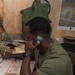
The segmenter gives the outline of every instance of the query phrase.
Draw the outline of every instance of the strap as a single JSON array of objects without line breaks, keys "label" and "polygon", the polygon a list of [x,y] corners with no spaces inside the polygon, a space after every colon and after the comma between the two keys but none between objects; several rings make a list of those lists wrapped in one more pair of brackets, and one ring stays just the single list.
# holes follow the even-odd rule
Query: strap
[{"label": "strap", "polygon": [[[32,6],[34,10],[34,4],[37,3],[37,4],[42,2],[40,1],[42,0],[34,0]],[[46,1],[49,7],[48,14],[50,13],[51,7],[50,2],[47,0],[43,0]]]},{"label": "strap", "polygon": [[48,15],[50,13],[51,7],[50,2],[47,0],[43,0],[46,1],[48,4],[49,8]]},{"label": "strap", "polygon": [[33,0],[37,3],[40,3],[42,1],[40,0]]},{"label": "strap", "polygon": [[34,0],[32,5],[33,7],[36,2],[38,4],[41,3],[41,0]]}]

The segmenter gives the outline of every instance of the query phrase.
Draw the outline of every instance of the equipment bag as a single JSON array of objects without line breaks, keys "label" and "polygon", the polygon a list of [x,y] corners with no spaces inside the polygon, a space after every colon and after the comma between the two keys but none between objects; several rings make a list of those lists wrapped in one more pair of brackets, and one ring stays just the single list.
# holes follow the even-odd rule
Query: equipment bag
[{"label": "equipment bag", "polygon": [[34,0],[32,6],[22,10],[20,12],[22,15],[22,35],[23,39],[25,39],[25,35],[24,28],[25,24],[30,20],[35,17],[40,16],[46,18],[50,23],[49,17],[48,19],[49,12],[50,14],[51,7],[50,2],[49,4],[48,0],[44,0],[45,2],[46,3],[41,3],[41,0]]}]

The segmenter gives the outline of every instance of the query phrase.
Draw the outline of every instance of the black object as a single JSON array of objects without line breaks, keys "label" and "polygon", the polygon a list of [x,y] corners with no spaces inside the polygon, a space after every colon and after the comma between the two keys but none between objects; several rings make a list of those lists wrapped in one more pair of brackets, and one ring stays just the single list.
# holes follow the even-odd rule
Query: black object
[{"label": "black object", "polygon": [[68,51],[73,52],[75,52],[75,44],[66,43],[62,43],[61,46]]},{"label": "black object", "polygon": [[24,53],[20,53],[18,54],[8,55],[0,56],[0,58],[5,59],[15,58],[16,59],[23,59],[24,57]]},{"label": "black object", "polygon": [[15,46],[16,48],[16,46],[10,43],[5,46],[8,46],[10,47],[10,49],[14,49]]},{"label": "black object", "polygon": [[8,59],[12,58],[19,59],[23,60],[24,57],[30,57],[32,61],[33,60],[36,58],[34,58],[34,54],[29,54],[31,53],[23,52],[25,53],[14,54],[10,55],[6,55],[0,56],[0,58],[4,59]]},{"label": "black object", "polygon": [[43,37],[38,35],[33,42],[33,44],[34,46],[37,42],[38,41],[41,43],[43,39]]},{"label": "black object", "polygon": [[23,57],[31,57],[31,54],[27,52],[25,52],[24,54],[23,52]]},{"label": "black object", "polygon": [[[66,51],[73,52],[74,54],[75,50],[75,44],[67,43],[62,43],[61,45]],[[75,65],[73,63],[73,75],[75,75]],[[74,60],[72,58],[74,57],[71,57],[72,61]],[[69,39],[68,41],[70,41]],[[71,42],[72,42],[72,41],[71,40]],[[70,55],[70,54],[69,53],[69,55]]]},{"label": "black object", "polygon": [[73,65],[73,74],[75,75],[75,65]]}]

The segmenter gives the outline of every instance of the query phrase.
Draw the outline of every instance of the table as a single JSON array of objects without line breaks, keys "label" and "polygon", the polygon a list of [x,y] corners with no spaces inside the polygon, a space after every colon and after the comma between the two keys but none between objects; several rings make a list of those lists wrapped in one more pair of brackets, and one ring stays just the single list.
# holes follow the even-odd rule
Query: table
[{"label": "table", "polygon": [[[22,65],[22,60],[17,59],[15,60],[14,58],[8,59],[4,59],[4,60],[3,62],[1,58],[0,57],[0,61],[2,61],[0,64],[0,75],[19,75],[20,73],[21,63]],[[31,61],[30,63],[31,73],[33,71],[35,62],[33,61]]]},{"label": "table", "polygon": [[[20,70],[22,62],[22,59],[16,59],[12,58],[4,59],[4,60],[3,62],[1,57],[0,60],[0,75],[19,75],[20,74]],[[23,42],[18,43],[20,42],[18,42],[17,48],[21,48],[22,51],[24,51],[25,47],[25,43]],[[33,61],[31,61],[30,64],[31,72],[33,72],[35,62]],[[18,52],[21,52],[20,49],[15,49],[17,50],[12,52],[11,48],[10,50],[9,48],[10,53],[15,54]],[[0,46],[3,47],[8,47],[3,44],[7,43],[8,42],[0,41]],[[17,44],[16,40],[15,42],[11,42],[11,44],[16,45]],[[15,48],[16,48],[16,47],[15,46]],[[2,62],[1,63],[1,61],[2,61]]]}]

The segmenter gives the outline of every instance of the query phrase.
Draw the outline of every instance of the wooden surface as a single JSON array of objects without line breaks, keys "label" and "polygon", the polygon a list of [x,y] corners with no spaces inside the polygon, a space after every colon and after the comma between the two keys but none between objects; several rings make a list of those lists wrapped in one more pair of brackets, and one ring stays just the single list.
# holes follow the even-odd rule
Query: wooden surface
[{"label": "wooden surface", "polygon": [[[31,5],[33,1],[34,0],[0,0],[0,15],[2,15],[4,19],[4,24],[3,25],[7,32],[10,33],[21,33],[22,29],[21,18],[20,10],[24,9],[30,6],[31,6]],[[57,29],[57,24],[58,26],[60,16],[60,12],[62,0],[49,0],[51,5],[51,11],[49,17],[52,21],[52,37],[59,37],[60,38],[66,36],[70,36],[75,37],[75,32],[72,31],[60,30]]]},{"label": "wooden surface", "polygon": [[[24,52],[24,48],[25,48],[24,42],[20,41],[21,43],[11,42],[11,44],[12,44],[18,47],[15,47],[14,49],[10,49],[10,46],[8,46],[9,48],[8,51],[6,53],[5,52],[2,52],[3,55],[4,55],[4,53],[5,53],[6,59],[3,60],[2,61],[1,54],[0,54],[0,75],[19,75],[20,73],[21,64],[22,64],[22,59],[20,59],[20,57],[19,58],[15,58],[15,59],[14,58],[9,58],[13,56],[17,57],[15,55],[12,55],[17,53],[23,53]],[[33,72],[33,69],[34,69],[34,64],[36,63],[33,61],[30,62],[31,73]],[[5,46],[3,41],[0,41],[0,49],[3,49],[3,47],[6,48],[7,46]],[[23,43],[23,44],[22,44]],[[2,50],[3,51],[3,50]],[[14,51],[14,52],[13,51]]]},{"label": "wooden surface", "polygon": [[[0,64],[0,75],[19,75],[20,74],[20,70],[22,62],[22,60],[16,59],[17,60],[13,59],[6,59],[1,63]],[[31,61],[30,65],[31,71],[32,72],[34,68],[34,61]],[[1,57],[0,60],[1,62]]]}]

